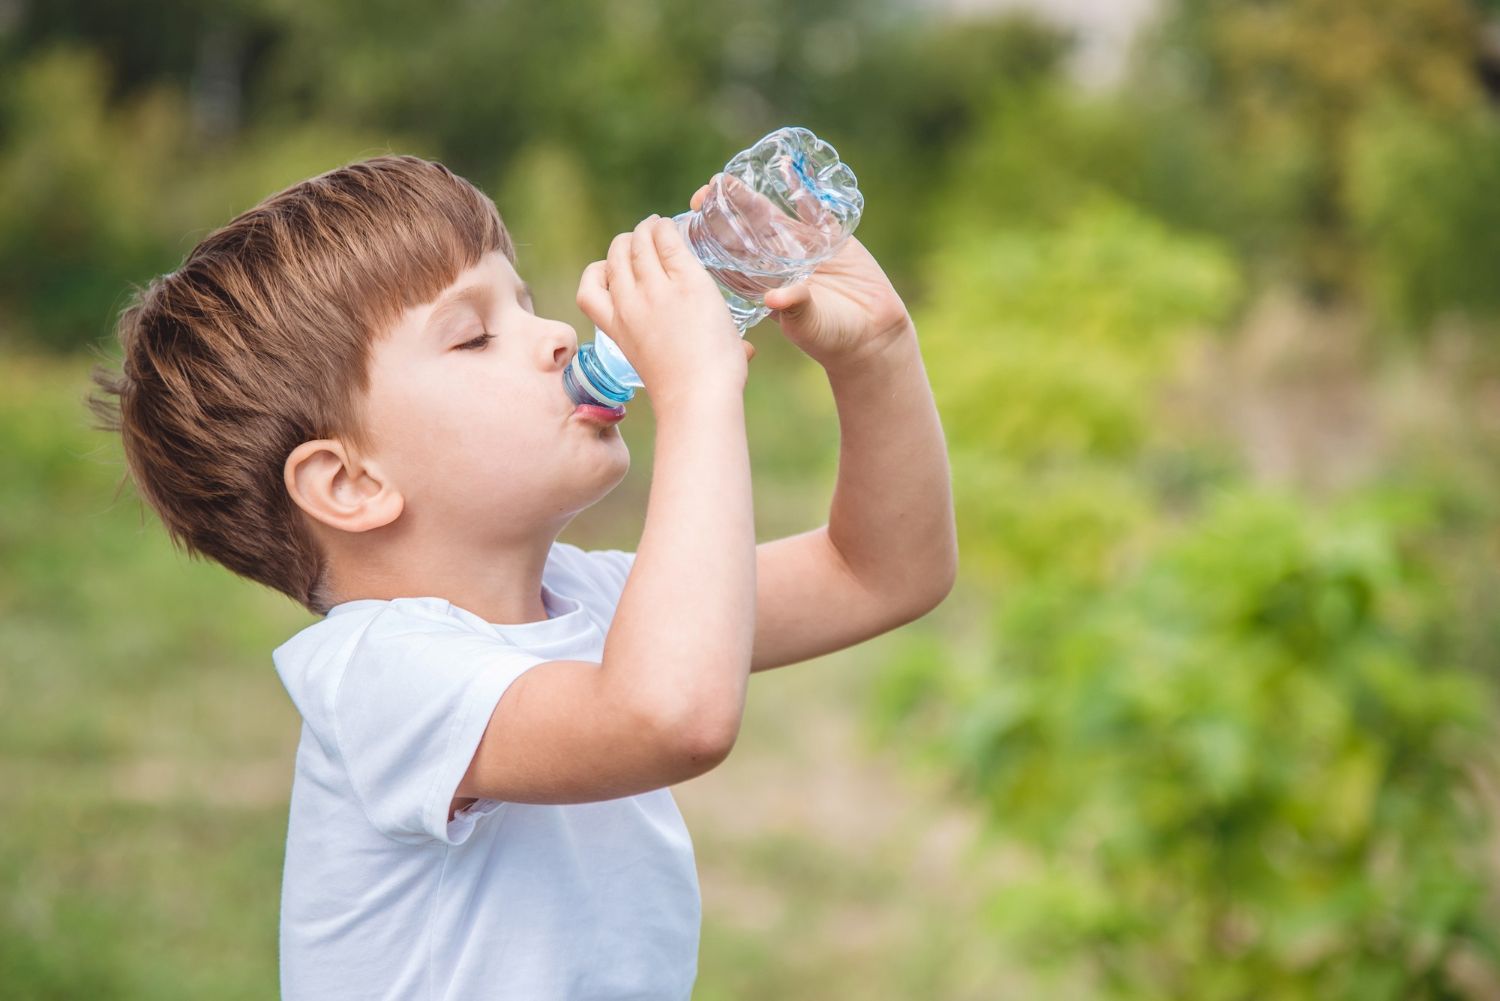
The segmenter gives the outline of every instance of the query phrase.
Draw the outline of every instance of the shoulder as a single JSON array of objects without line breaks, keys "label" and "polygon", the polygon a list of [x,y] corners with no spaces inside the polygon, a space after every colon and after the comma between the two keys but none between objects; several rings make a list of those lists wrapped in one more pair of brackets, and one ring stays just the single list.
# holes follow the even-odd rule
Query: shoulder
[{"label": "shoulder", "polygon": [[273,659],[284,678],[287,672],[312,665],[346,658],[354,649],[369,639],[418,632],[453,632],[474,631],[465,614],[445,599],[424,596],[424,598],[360,599],[337,605],[326,615],[298,632],[273,651]]},{"label": "shoulder", "polygon": [[[335,699],[350,665],[357,660],[384,659],[386,655],[397,655],[401,660],[451,653],[454,644],[486,644],[486,636],[466,620],[466,614],[439,598],[400,598],[391,600],[361,599],[336,606],[326,616],[301,630],[274,650],[271,659],[288,693],[304,719],[315,726],[331,715]],[[499,642],[492,635],[487,642]]]}]

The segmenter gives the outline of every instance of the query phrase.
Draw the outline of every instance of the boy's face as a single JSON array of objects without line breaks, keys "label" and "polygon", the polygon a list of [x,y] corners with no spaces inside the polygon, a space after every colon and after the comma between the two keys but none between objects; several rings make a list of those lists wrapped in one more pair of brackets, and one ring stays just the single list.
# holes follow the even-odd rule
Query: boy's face
[{"label": "boy's face", "polygon": [[405,310],[392,331],[373,345],[366,418],[376,457],[405,500],[400,520],[422,531],[453,532],[472,543],[522,541],[560,525],[608,493],[628,472],[630,454],[618,428],[579,416],[564,389],[562,374],[578,349],[576,332],[569,323],[535,316],[528,291],[506,256],[495,250],[461,275],[432,302]]}]

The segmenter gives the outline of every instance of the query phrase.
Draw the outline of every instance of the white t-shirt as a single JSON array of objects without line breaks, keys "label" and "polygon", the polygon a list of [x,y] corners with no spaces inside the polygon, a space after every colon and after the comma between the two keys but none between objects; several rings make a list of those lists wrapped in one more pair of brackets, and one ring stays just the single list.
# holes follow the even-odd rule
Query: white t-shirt
[{"label": "white t-shirt", "polygon": [[281,985],[284,1001],[355,999],[689,999],[696,976],[701,904],[691,840],[670,789],[586,804],[536,805],[480,799],[448,821],[450,802],[502,693],[532,665],[554,659],[600,660],[605,636],[635,554],[612,550],[586,551],[558,541],[549,553],[541,587],[548,620],[499,626],[438,597],[362,599],[341,603],[274,651],[275,667],[303,720],[292,789],[282,891],[280,938]]}]

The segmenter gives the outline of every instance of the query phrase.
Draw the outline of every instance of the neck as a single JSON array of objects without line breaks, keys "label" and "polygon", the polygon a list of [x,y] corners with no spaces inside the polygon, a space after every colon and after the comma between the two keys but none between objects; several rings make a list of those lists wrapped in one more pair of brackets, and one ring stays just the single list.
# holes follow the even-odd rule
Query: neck
[{"label": "neck", "polygon": [[440,597],[497,625],[518,624],[543,620],[549,617],[541,593],[542,572],[553,541],[550,537],[494,550],[476,550],[471,540],[445,547],[424,546],[420,553],[383,553],[380,559],[346,553],[343,559],[334,559],[331,575],[336,602],[368,598],[388,600],[399,597]]}]

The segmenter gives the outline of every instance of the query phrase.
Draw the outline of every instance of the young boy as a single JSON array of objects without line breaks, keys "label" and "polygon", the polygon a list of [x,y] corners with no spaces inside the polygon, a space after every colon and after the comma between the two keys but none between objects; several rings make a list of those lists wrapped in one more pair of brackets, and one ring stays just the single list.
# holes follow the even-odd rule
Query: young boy
[{"label": "young boy", "polygon": [[740,727],[748,673],[806,660],[859,642],[923,615],[949,592],[958,562],[945,444],[908,311],[870,254],[854,239],[807,281],[766,295],[782,333],[826,369],[843,433],[836,489],[826,526],[756,546],[743,403],[749,356],[717,288],[668,220],[652,216],[618,237],[581,278],[576,304],[619,343],[645,381],[657,419],[656,461],[637,552],[586,551],[556,540],[563,527],[622,480],[630,459],[614,413],[571,404],[561,376],[579,347],[569,323],[536,316],[494,203],[437,162],[383,155],[322,174],[275,195],[202,240],[178,270],[152,280],[120,318],[123,372],[95,376],[110,398],[93,401],[106,426],[122,434],[131,477],[178,544],[287,594],[321,617],[274,651],[275,667],[304,721],[292,789],[283,883],[280,955],[284,998],[688,999],[696,976],[700,901],[691,843],[668,787],[712,769],[730,753]]}]

